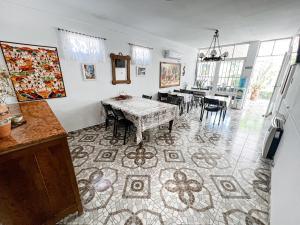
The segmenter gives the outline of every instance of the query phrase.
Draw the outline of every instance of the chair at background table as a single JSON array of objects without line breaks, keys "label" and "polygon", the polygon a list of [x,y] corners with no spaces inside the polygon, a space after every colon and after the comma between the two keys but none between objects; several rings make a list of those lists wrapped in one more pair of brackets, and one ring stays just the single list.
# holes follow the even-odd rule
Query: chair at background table
[{"label": "chair at background table", "polygon": [[183,113],[184,102],[184,98],[180,96],[169,94],[168,93],[167,102],[167,103],[171,104],[176,105],[178,106],[180,111],[180,115],[184,114]]},{"label": "chair at background table", "polygon": [[193,94],[192,107],[196,106],[194,107],[197,107],[195,108],[202,107],[202,102],[203,96],[198,94]]},{"label": "chair at background table", "polygon": [[213,125],[214,124],[217,116],[218,112],[220,112],[219,121],[218,125],[220,123],[222,112],[222,105],[221,105],[219,100],[217,99],[212,99],[204,97],[202,103],[202,108],[200,118],[201,122],[203,118],[203,116],[206,110],[206,120],[208,117],[208,113],[210,112],[212,116],[213,111],[214,112],[216,112]]},{"label": "chair at background table", "polygon": [[152,96],[144,95],[143,93],[142,98],[149,99],[151,100],[152,98]]},{"label": "chair at background table", "polygon": [[180,89],[180,92],[183,93],[189,94],[193,94],[193,91],[184,89]]},{"label": "chair at background table", "polygon": [[164,93],[158,92],[158,101],[165,102],[167,102],[168,93]]},{"label": "chair at background table", "polygon": [[116,119],[115,123],[115,127],[114,136],[116,137],[118,133],[118,128],[119,126],[123,126],[125,130],[124,135],[124,141],[123,143],[125,146],[126,142],[127,133],[130,132],[130,127],[133,126],[133,123],[125,118],[125,117],[124,113],[120,110],[119,110],[112,108],[112,111]]},{"label": "chair at background table", "polygon": [[109,123],[109,121],[113,121],[114,123],[114,128],[113,132],[115,132],[115,121],[116,119],[113,113],[112,108],[110,105],[106,104],[104,104],[102,103],[103,106],[106,114],[105,125],[105,129],[107,130]]}]

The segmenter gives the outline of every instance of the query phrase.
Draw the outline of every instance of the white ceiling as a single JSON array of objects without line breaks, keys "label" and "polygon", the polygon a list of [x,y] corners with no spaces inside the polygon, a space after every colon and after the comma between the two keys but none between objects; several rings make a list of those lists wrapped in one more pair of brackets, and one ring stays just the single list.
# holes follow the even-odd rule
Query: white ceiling
[{"label": "white ceiling", "polygon": [[206,47],[211,40],[213,32],[206,28],[218,28],[220,31],[220,38],[221,44],[225,44],[255,40],[263,40],[290,36],[296,33],[300,26],[300,0],[59,0],[64,4],[99,18],[105,19],[141,30],[195,47]]}]

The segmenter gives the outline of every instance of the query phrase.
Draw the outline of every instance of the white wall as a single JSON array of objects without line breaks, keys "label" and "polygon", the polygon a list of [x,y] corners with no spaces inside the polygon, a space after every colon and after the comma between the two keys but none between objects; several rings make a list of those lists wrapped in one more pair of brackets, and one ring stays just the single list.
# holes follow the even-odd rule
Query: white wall
[{"label": "white wall", "polygon": [[[177,62],[173,60],[167,60],[163,58],[162,53],[163,49],[172,49],[177,51],[183,53],[182,64],[186,64],[186,75],[181,78],[181,84],[188,83],[192,85],[194,81],[194,77],[196,62],[196,49],[143,32],[139,31],[111,22],[93,17],[71,9],[62,7],[63,5],[56,6],[56,11],[51,11],[50,6],[46,10],[40,8],[38,1],[11,1],[0,1],[0,40],[5,41],[51,46],[58,46],[57,32],[56,29],[58,27],[107,38],[107,61],[96,65],[98,81],[83,81],[81,71],[80,63],[64,60],[61,53],[59,52],[62,70],[67,96],[66,98],[54,99],[47,100],[48,102],[66,130],[70,131],[97,124],[103,121],[103,116],[100,116],[100,101],[107,98],[118,95],[121,90],[133,95],[141,96],[143,94],[153,95],[157,93],[159,89],[159,62],[164,61]],[[109,54],[122,52],[124,54],[130,54],[129,42],[140,44],[154,48],[153,53],[153,63],[147,67],[147,75],[144,77],[136,77],[135,66],[131,65],[131,77],[132,83],[129,85],[111,85],[111,66]],[[4,63],[2,55],[0,61],[0,65]],[[180,32],[180,26],[177,31]]]},{"label": "white wall", "polygon": [[299,97],[300,93],[300,65],[298,65],[295,73],[294,78],[285,100],[284,100],[280,111],[284,114],[287,119],[287,121],[284,127],[284,133],[275,157],[274,162],[275,166],[272,170],[271,189],[271,225],[294,225],[299,224],[300,218],[300,172],[300,105]]}]

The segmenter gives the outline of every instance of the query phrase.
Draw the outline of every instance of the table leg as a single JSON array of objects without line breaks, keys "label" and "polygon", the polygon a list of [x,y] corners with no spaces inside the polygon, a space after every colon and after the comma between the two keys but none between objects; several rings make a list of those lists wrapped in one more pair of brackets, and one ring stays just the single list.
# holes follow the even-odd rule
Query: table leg
[{"label": "table leg", "polygon": [[169,121],[169,132],[171,133],[174,120],[170,120],[172,121]]}]

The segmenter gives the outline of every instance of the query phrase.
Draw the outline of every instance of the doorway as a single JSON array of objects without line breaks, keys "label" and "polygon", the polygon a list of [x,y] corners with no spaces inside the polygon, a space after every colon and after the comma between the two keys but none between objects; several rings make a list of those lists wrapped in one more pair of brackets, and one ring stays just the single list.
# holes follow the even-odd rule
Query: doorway
[{"label": "doorway", "polygon": [[286,38],[284,39],[280,39],[261,42],[261,43],[253,70],[251,78],[248,98],[253,104],[258,106],[264,110],[265,114],[268,114],[268,108],[272,95],[277,84],[277,79],[281,69],[283,62],[285,54],[289,49],[291,38]]}]

